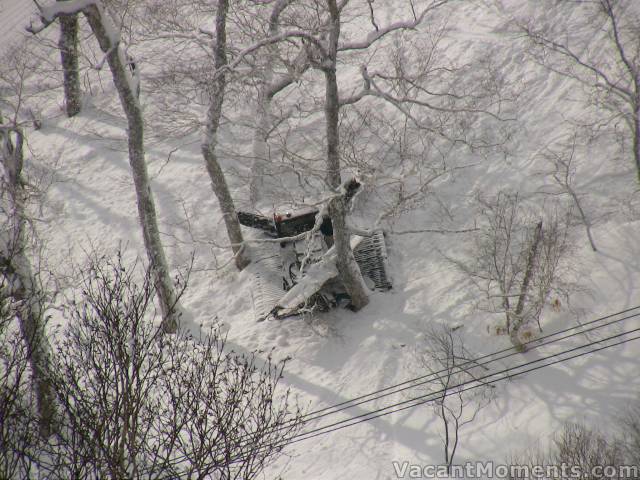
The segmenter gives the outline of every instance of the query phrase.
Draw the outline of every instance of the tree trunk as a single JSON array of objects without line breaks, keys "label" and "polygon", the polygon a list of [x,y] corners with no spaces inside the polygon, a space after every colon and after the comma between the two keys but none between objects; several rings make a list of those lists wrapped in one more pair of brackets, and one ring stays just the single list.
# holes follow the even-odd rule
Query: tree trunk
[{"label": "tree trunk", "polygon": [[513,315],[514,319],[511,326],[510,337],[513,345],[520,350],[524,350],[524,346],[518,337],[519,330],[523,326],[524,322],[522,314],[533,272],[539,244],[542,237],[542,220],[536,226],[533,241],[531,245],[528,258],[524,277],[515,311]]},{"label": "tree trunk", "polygon": [[175,333],[182,311],[169,272],[164,250],[160,238],[154,201],[149,181],[145,159],[143,118],[137,96],[137,87],[136,80],[129,72],[122,46],[112,44],[113,32],[117,31],[103,10],[102,5],[98,4],[87,7],[84,11],[86,17],[100,45],[101,50],[107,55],[107,59],[120,100],[128,122],[128,139],[129,159],[137,197],[138,212],[146,251],[154,276],[154,283],[158,296],[163,318],[162,327],[166,333]]},{"label": "tree trunk", "polygon": [[[633,149],[635,165],[636,165],[638,181],[640,182],[640,91],[637,92],[634,108],[633,123],[634,132],[633,130]],[[640,90],[640,86],[637,86],[636,89]]]},{"label": "tree trunk", "polygon": [[327,179],[329,184],[332,188],[337,189],[341,183],[339,151],[339,101],[335,65],[335,61],[332,67],[325,70],[326,91],[325,102],[326,136],[327,134]]},{"label": "tree trunk", "polygon": [[447,412],[445,406],[446,397],[441,398],[440,410],[440,414],[442,418],[444,426],[445,435],[444,442],[444,450],[445,462],[447,466],[447,473],[450,474],[450,470],[451,462],[449,455],[449,424],[447,416]]},{"label": "tree trunk", "polygon": [[509,332],[511,331],[511,310],[509,299],[506,290],[501,282],[499,282],[500,286],[500,292],[502,296],[502,303],[505,314],[506,320],[506,331]]},{"label": "tree trunk", "polygon": [[[322,68],[325,75],[325,110],[327,145],[327,179],[330,186],[334,189],[338,189],[341,184],[339,149],[339,99],[336,72],[338,39],[340,35],[340,14],[335,0],[327,0],[331,19],[327,65]],[[369,300],[366,291],[366,287],[350,246],[350,235],[346,225],[347,204],[345,198],[341,197],[332,201],[329,207],[333,228],[338,270],[342,281],[351,299],[352,310],[357,311],[367,305]]]},{"label": "tree trunk", "polygon": [[[54,426],[56,414],[55,394],[50,380],[49,345],[46,335],[43,311],[44,296],[26,254],[27,244],[24,225],[26,217],[24,202],[25,194],[21,173],[23,161],[23,138],[21,129],[2,127],[2,120],[0,116],[0,147],[3,170],[2,181],[8,195],[8,230],[5,237],[0,239],[0,272],[8,283],[8,293],[17,305],[17,316],[22,336],[27,348],[28,358],[32,372],[32,379],[36,398],[41,434],[46,438],[51,434]],[[15,143],[10,137],[15,134]]]},{"label": "tree trunk", "polygon": [[[269,132],[271,112],[271,102],[274,95],[284,87],[279,85],[274,87],[272,84],[274,76],[274,64],[277,53],[277,45],[272,45],[266,48],[270,55],[260,56],[264,72],[256,109],[256,116],[257,122],[254,131],[252,148],[253,158],[251,169],[250,190],[250,202],[253,207],[258,203],[263,192],[265,168],[268,153],[267,140]],[[275,36],[279,31],[279,20],[281,14],[294,0],[277,0],[271,12],[269,23],[269,36]]]},{"label": "tree trunk", "polygon": [[341,279],[351,299],[351,310],[358,311],[369,303],[366,286],[350,245],[350,234],[346,224],[346,218],[347,202],[343,197],[332,201],[329,207],[329,212],[331,217],[333,229],[334,245],[336,250],[338,271]]},{"label": "tree trunk", "polygon": [[79,113],[81,109],[81,92],[79,79],[78,60],[78,19],[77,15],[65,16],[60,17],[60,35],[58,45],[60,52],[63,71],[65,100],[65,105],[67,116],[72,117]]},{"label": "tree trunk", "polygon": [[250,188],[250,204],[255,207],[260,200],[263,194],[265,169],[268,153],[267,140],[268,135],[271,99],[266,96],[266,86],[263,86],[258,101],[258,106],[256,110],[257,125],[254,129],[254,133],[252,145],[252,152],[253,156],[251,169]]},{"label": "tree trunk", "polygon": [[241,270],[251,262],[243,251],[243,238],[234,203],[223,172],[218,161],[216,153],[217,137],[222,112],[222,108],[226,86],[226,75],[223,69],[227,66],[226,49],[226,21],[228,9],[228,0],[220,0],[217,7],[216,22],[216,41],[214,46],[215,76],[213,81],[210,105],[208,110],[203,142],[201,148],[207,170],[211,180],[214,193],[218,200],[235,257],[236,267]]}]

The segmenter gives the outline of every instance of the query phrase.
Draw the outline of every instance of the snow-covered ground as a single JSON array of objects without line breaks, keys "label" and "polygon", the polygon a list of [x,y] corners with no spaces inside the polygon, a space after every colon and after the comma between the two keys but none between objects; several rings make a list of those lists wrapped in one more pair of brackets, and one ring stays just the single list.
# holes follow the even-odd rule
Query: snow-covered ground
[{"label": "snow-covered ground", "polygon": [[0,43],[0,51],[10,45],[20,41],[25,36],[29,34],[23,29],[28,23],[30,15],[37,9],[32,2],[24,2],[16,0],[3,0],[0,4],[0,39],[3,39]]},{"label": "snow-covered ground", "polygon": [[[197,257],[183,305],[195,324],[224,323],[234,350],[274,350],[277,358],[291,357],[284,379],[303,405],[314,411],[401,382],[418,375],[412,360],[415,345],[431,324],[460,325],[468,348],[480,355],[509,347],[508,338],[490,333],[497,318],[472,308],[476,294],[442,255],[468,246],[468,236],[428,233],[390,236],[388,245],[394,287],[390,292],[372,294],[370,305],[357,313],[339,309],[313,318],[293,318],[255,323],[248,272],[238,273],[228,265],[228,252],[214,245],[226,243],[220,213],[200,154],[198,134],[181,140],[147,141],[147,158],[164,241],[172,267],[185,267],[193,250]],[[77,118],[65,119],[57,102],[43,106],[44,128],[28,132],[30,146],[42,165],[52,166],[52,182],[47,192],[42,221],[37,224],[47,266],[62,275],[71,259],[79,262],[92,246],[107,250],[123,242],[131,253],[144,254],[126,148],[124,118],[110,113],[117,110],[116,97],[106,73]],[[495,400],[470,424],[463,427],[456,461],[499,460],[549,438],[564,421],[579,420],[606,427],[620,410],[639,396],[638,359],[640,343],[636,341],[555,365],[497,384]],[[473,164],[439,192],[461,226],[474,224],[473,192],[493,193],[506,187],[530,197],[549,183],[537,153],[569,133],[568,118],[579,116],[582,108],[574,99],[579,93],[572,84],[530,63],[495,11],[472,3],[458,10],[450,22],[461,40],[458,51],[492,52],[505,76],[522,87],[510,155],[468,160]],[[581,226],[574,229],[571,280],[581,287],[571,294],[571,305],[561,304],[557,310],[545,310],[542,322],[545,334],[640,304],[640,212],[637,207],[637,181],[630,158],[616,159],[616,145],[608,140],[576,151],[575,189],[583,196],[584,207],[595,220],[593,234],[599,250],[593,253]],[[425,465],[443,463],[441,425],[427,404],[294,444],[285,451],[291,456],[280,461],[267,472],[267,478],[312,479],[395,479],[393,461]],[[0,43],[17,35],[16,26],[28,16],[23,0],[0,0]],[[359,415],[422,393],[418,388],[326,417],[307,429]],[[532,360],[595,338],[583,336],[523,354],[517,361]],[[402,222],[406,226],[430,228],[429,211],[418,209]],[[631,318],[597,333],[602,336],[640,327],[640,318]],[[235,178],[234,192],[243,187]]]}]

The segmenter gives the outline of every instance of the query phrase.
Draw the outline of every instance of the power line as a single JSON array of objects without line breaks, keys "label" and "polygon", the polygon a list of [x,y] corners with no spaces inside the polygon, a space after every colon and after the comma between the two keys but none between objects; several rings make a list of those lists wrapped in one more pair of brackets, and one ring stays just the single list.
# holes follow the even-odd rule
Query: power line
[{"label": "power line", "polygon": [[[305,414],[302,418],[304,422],[314,420],[363,404],[431,382],[433,378],[445,372],[446,368],[442,370],[413,378],[351,399],[346,401]],[[630,309],[573,327],[568,328],[530,341],[522,345],[534,349],[576,336],[581,335],[633,318],[640,316],[640,312],[580,331],[545,342],[543,340],[560,335],[569,331],[581,328],[634,309]],[[481,367],[494,362],[522,354],[516,347],[512,346],[477,358],[468,360],[455,367],[461,371],[468,367],[475,366]],[[505,353],[506,355],[490,358]],[[482,362],[485,358],[490,360]],[[328,409],[333,411],[325,413]],[[379,395],[383,392],[390,392]]]},{"label": "power line", "polygon": [[[447,372],[447,368],[410,379],[328,407],[306,414],[301,417],[303,424],[370,402],[430,383],[442,374]],[[534,349],[549,345],[563,340],[588,333],[633,318],[640,316],[640,312],[609,321],[603,324],[584,329],[584,327],[591,325],[600,321],[610,319],[618,315],[630,312],[639,308],[635,307],[587,322],[583,324],[561,330],[527,342],[524,345]],[[512,346],[477,358],[468,360],[454,367],[460,372],[464,371],[470,367],[485,367],[489,364],[515,356],[521,355],[520,351]],[[299,419],[295,419],[274,428],[270,432],[275,432],[286,428]],[[543,340],[558,336],[576,329],[583,329],[545,342]],[[238,439],[242,440],[251,436],[247,434]]]},{"label": "power line", "polygon": [[[558,358],[557,360],[521,370],[521,368],[536,364],[552,358],[557,357],[639,331],[640,327],[549,355],[540,359],[527,362],[460,383],[448,389],[434,392],[400,402],[363,414],[298,434],[281,443],[267,444],[257,449],[283,448],[288,445],[329,433],[367,421],[411,408],[451,395],[456,394],[488,384],[494,384],[500,381],[518,376],[543,368],[629,342],[635,340],[640,339],[640,335],[596,348],[564,358]],[[592,324],[599,320],[612,318],[616,313],[587,323],[581,326]],[[236,463],[242,461],[242,456],[231,463]],[[612,324],[623,319],[619,319],[606,324]],[[633,318],[640,314],[636,314],[625,318]],[[633,310],[629,309],[618,313],[618,314]],[[564,331],[546,336],[556,335]],[[454,388],[454,392],[446,392]],[[465,387],[459,391],[458,387]],[[252,449],[252,453],[255,453],[256,449]],[[564,329],[565,332],[572,329]],[[592,330],[599,327],[593,327]],[[490,379],[499,375],[499,377]]]},{"label": "power line", "polygon": [[[640,339],[640,335],[603,346],[584,352],[575,354],[566,358],[560,358],[552,362],[525,369],[521,371],[514,371],[526,366],[541,362],[550,358],[562,355],[635,332],[640,332],[640,327],[605,338],[550,355],[546,357],[512,367],[461,383],[448,388],[393,404],[361,415],[323,426],[307,432],[303,432],[280,443],[265,445],[257,449],[273,449],[283,448],[289,445],[330,433],[371,420],[398,412],[469,390],[508,379],[576,358],[587,355],[632,341]],[[506,374],[492,380],[482,381],[502,373]],[[231,463],[241,462],[245,459],[241,457]],[[467,387],[458,390],[458,387],[465,386]],[[446,392],[451,389],[455,391]],[[253,454],[256,449],[252,449]]]},{"label": "power line", "polygon": [[[318,419],[341,412],[350,408],[414,388],[431,382],[448,369],[442,370],[413,378],[354,398],[349,400],[308,413],[298,418],[276,427],[265,433],[273,433],[286,428],[302,419],[301,423],[305,424]],[[566,328],[524,343],[529,349],[535,349],[548,345],[576,336],[585,334],[633,318],[640,316],[640,311],[620,318],[615,317],[639,310],[640,305],[626,309],[571,327]],[[482,367],[500,360],[522,354],[514,347],[508,347],[464,362],[456,367],[460,372],[471,366]],[[422,396],[391,405],[306,432],[301,433],[293,438],[309,435],[315,432],[356,420],[406,403],[418,400],[425,396]],[[251,434],[246,434],[239,437],[240,443],[239,447],[250,446]],[[517,369],[555,356],[556,354],[531,362],[526,362],[510,369]],[[174,465],[187,459],[186,454],[174,459],[170,464]],[[599,342],[597,341],[576,348],[585,348]],[[488,374],[489,378],[503,372],[505,370]],[[610,320],[600,325],[593,325],[606,320]],[[294,443],[307,438],[301,438],[291,442]],[[470,382],[467,382],[451,388],[456,388]],[[242,446],[242,439],[247,439],[246,443]],[[569,332],[574,332],[567,335],[557,337]],[[387,414],[387,413],[370,418],[376,418]],[[430,395],[440,393],[433,391]],[[338,428],[344,428],[350,424]],[[566,353],[571,350],[559,353]],[[408,407],[403,407],[400,411]]]},{"label": "power line", "polygon": [[[307,435],[350,421],[360,419],[359,421],[339,428],[323,432],[321,434],[327,433],[373,419],[420,405],[456,393],[480,387],[488,384],[492,384],[543,368],[619,345],[635,340],[640,339],[640,335],[584,352],[565,358],[561,358],[547,364],[543,364],[520,371],[512,372],[523,367],[535,364],[553,357],[562,355],[635,332],[640,332],[640,327],[583,345],[582,345],[535,360],[512,367],[461,383],[447,389],[440,390],[426,395],[410,399],[339,422],[321,427],[312,431],[302,433],[293,438],[302,437],[289,443],[295,443],[318,435],[306,437]],[[362,418],[404,404],[402,408],[378,414],[369,418]],[[447,394],[446,390],[455,389],[468,384],[475,384],[469,387]],[[504,373],[506,374],[498,378],[486,381],[486,379]],[[417,403],[410,403],[419,400]]]}]

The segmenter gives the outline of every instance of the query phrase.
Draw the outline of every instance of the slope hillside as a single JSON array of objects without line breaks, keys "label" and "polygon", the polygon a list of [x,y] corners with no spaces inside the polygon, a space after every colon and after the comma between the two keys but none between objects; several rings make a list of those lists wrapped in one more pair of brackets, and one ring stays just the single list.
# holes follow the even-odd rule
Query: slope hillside
[{"label": "slope hillside", "polygon": [[[489,312],[483,292],[451,259],[468,264],[479,255],[475,242],[484,223],[482,201],[504,192],[516,193],[536,218],[572,208],[566,253],[559,268],[563,290],[552,294],[540,317],[542,336],[636,306],[640,298],[640,210],[637,178],[628,143],[611,124],[594,131],[585,127],[603,112],[589,104],[590,90],[540,65],[525,38],[514,32],[518,18],[561,30],[568,24],[586,20],[567,2],[546,8],[536,1],[505,0],[501,2],[462,2],[399,40],[389,37],[370,57],[369,72],[383,71],[395,51],[418,56],[425,43],[439,35],[436,61],[463,69],[456,86],[473,92],[483,81],[500,92],[502,105],[498,115],[473,114],[467,137],[494,144],[490,147],[445,146],[439,139],[417,146],[429,135],[420,129],[407,132],[407,157],[402,156],[400,137],[388,132],[404,121],[402,112],[376,97],[367,98],[343,116],[344,138],[357,138],[358,155],[341,151],[350,171],[359,173],[370,187],[356,203],[352,221],[365,228],[372,226],[381,212],[393,206],[394,182],[403,182],[408,192],[424,188],[414,201],[401,205],[379,223],[387,232],[392,291],[371,293],[371,303],[357,314],[344,309],[257,323],[253,315],[251,273],[234,270],[223,222],[200,152],[201,134],[197,127],[181,136],[169,137],[150,119],[146,142],[147,161],[158,211],[162,239],[173,271],[185,271],[193,254],[194,263],[183,302],[190,330],[218,324],[228,333],[229,345],[236,351],[259,351],[262,357],[290,358],[283,381],[311,412],[423,375],[416,354],[438,325],[453,327],[476,357],[511,347],[509,336],[497,334],[504,315]],[[42,129],[27,131],[30,153],[29,176],[40,181],[43,193],[34,204],[43,267],[62,290],[76,286],[69,278],[74,265],[82,264],[88,251],[108,252],[123,244],[129,256],[145,258],[126,145],[126,124],[107,70],[86,75],[84,110],[71,120],[63,115],[60,86],[28,99],[43,119]],[[462,428],[455,463],[493,460],[503,463],[508,455],[548,441],[565,421],[580,421],[605,428],[623,408],[639,398],[638,358],[640,342],[629,342],[508,379],[503,375],[490,390],[493,400]],[[311,479],[396,479],[393,461],[435,466],[443,463],[443,428],[435,410],[428,403],[289,445],[284,456],[265,473],[268,478]],[[310,70],[276,105],[276,110],[304,112],[278,125],[273,141],[274,158],[289,148],[295,158],[321,158],[324,138],[322,111],[316,106],[323,93],[322,74]],[[221,159],[238,205],[249,206],[247,180],[249,174],[251,101],[232,89],[220,138]],[[501,360],[491,367],[501,370],[640,327],[640,319],[632,317],[589,334],[575,336]],[[266,212],[275,204],[323,197],[313,179],[304,185],[292,169],[276,179],[260,208]],[[308,431],[426,394],[419,386],[332,414],[304,427]],[[143,72],[141,100],[149,117],[163,112],[155,91],[145,91],[145,76],[154,77],[160,53],[150,41],[131,46]],[[593,251],[571,195],[558,193],[552,153],[571,156],[571,185],[589,222],[597,251]],[[1,0],[0,41],[16,36],[15,25],[29,17],[16,0]],[[362,82],[357,56],[338,77],[341,92],[356,92]],[[403,0],[388,0],[377,20],[383,25],[407,12]],[[345,39],[371,28],[367,14],[354,15],[344,30]],[[584,29],[575,40],[586,52],[597,52],[602,38]],[[62,312],[52,311],[51,329],[67,321]],[[434,74],[439,89],[452,80]],[[640,4],[630,1],[630,13],[638,14]],[[188,107],[203,118],[205,114],[195,103]],[[423,176],[436,175],[426,186],[421,183]],[[57,58],[54,50],[49,61],[52,69]],[[492,80],[481,77],[481,65]]]},{"label": "slope hillside", "polygon": [[36,10],[35,6],[29,2],[21,2],[13,0],[5,0],[0,6],[0,17],[2,20],[0,23],[0,36],[3,40],[2,49],[6,48],[10,45],[19,42],[27,33],[23,31],[23,27],[28,24],[29,16]]}]

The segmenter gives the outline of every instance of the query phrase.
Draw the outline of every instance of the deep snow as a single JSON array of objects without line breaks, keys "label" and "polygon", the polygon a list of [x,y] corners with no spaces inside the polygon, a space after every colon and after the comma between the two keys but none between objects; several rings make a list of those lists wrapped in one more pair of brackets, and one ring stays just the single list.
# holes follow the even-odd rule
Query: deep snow
[{"label": "deep snow", "polygon": [[[185,267],[193,250],[197,257],[183,305],[196,324],[223,323],[236,350],[274,350],[277,358],[291,357],[284,381],[312,411],[416,376],[411,357],[414,346],[429,323],[460,325],[468,347],[480,355],[508,347],[508,338],[488,333],[497,317],[473,310],[474,293],[441,254],[468,244],[468,236],[426,233],[388,237],[394,287],[391,292],[372,294],[370,305],[357,314],[340,309],[312,318],[295,318],[255,323],[251,303],[249,273],[237,273],[228,264],[229,252],[214,245],[226,243],[220,215],[199,150],[198,134],[179,141],[147,141],[147,158],[167,255],[174,268]],[[46,198],[43,220],[36,225],[45,247],[46,265],[60,275],[68,270],[68,258],[81,263],[84,252],[94,246],[107,250],[123,242],[131,254],[144,255],[124,137],[124,120],[113,106],[117,100],[106,71],[101,85],[78,118],[66,119],[59,108],[60,97],[43,107],[44,128],[28,132],[30,145],[44,166],[57,162]],[[508,454],[549,438],[563,421],[580,420],[603,427],[640,392],[637,363],[640,342],[633,342],[497,384],[495,401],[471,424],[463,428],[456,463],[492,459],[502,462]],[[511,155],[477,159],[452,182],[442,185],[439,196],[450,206],[458,226],[473,225],[473,195],[474,191],[495,192],[503,187],[520,191],[529,198],[547,182],[537,153],[554,141],[569,134],[568,117],[580,117],[582,109],[573,99],[580,94],[572,84],[533,65],[519,49],[520,44],[509,35],[495,10],[471,3],[458,10],[450,23],[456,26],[457,52],[492,52],[510,81],[526,86],[519,100],[517,126],[511,145]],[[593,253],[580,226],[573,230],[573,278],[582,287],[560,311],[545,310],[542,323],[546,333],[636,305],[639,299],[640,247],[640,212],[637,208],[637,184],[630,159],[616,159],[616,144],[605,138],[601,143],[577,151],[575,186],[595,222],[593,233],[600,251]],[[284,478],[325,480],[340,478],[369,479],[395,478],[392,461],[428,464],[443,463],[440,425],[429,406],[421,406],[296,444],[285,451],[292,456],[279,462],[266,474],[270,479],[283,470]],[[14,38],[26,15],[23,0],[1,0],[0,39]],[[431,227],[428,210],[416,210],[396,227]],[[336,421],[406,398],[398,395],[336,415]],[[640,327],[640,319],[631,319],[606,331],[613,332]],[[542,350],[549,353],[573,343],[568,341]],[[527,359],[539,358],[540,352],[525,353]],[[533,1],[519,8],[534,10]],[[236,178],[235,192],[241,187]]]}]

